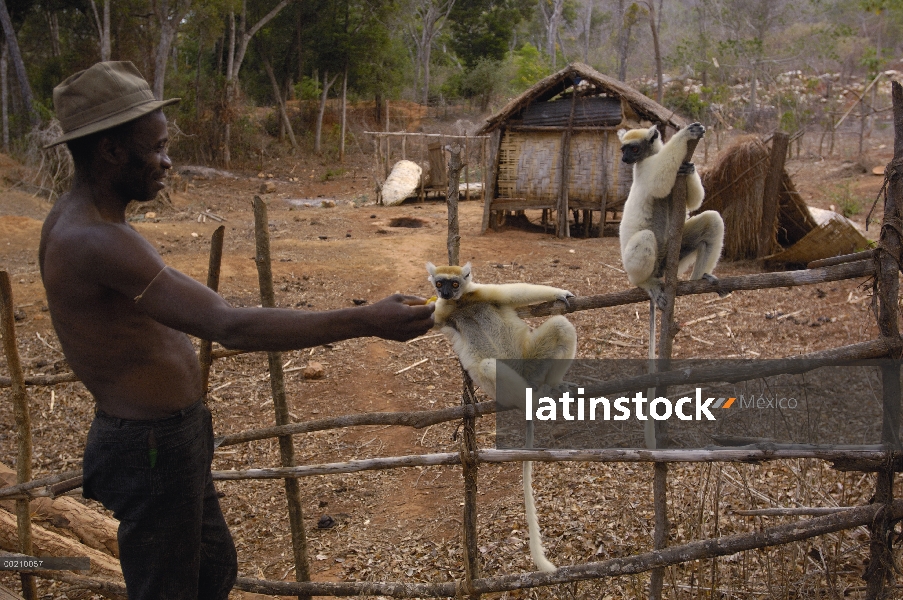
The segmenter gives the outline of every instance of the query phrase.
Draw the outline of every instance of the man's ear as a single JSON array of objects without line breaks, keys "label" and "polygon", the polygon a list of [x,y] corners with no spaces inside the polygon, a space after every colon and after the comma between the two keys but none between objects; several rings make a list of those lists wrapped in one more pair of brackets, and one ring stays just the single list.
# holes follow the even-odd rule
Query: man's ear
[{"label": "man's ear", "polygon": [[105,136],[100,137],[97,146],[97,152],[99,157],[104,161],[113,165],[124,165],[128,158],[128,154],[127,150],[119,139],[113,136]]}]

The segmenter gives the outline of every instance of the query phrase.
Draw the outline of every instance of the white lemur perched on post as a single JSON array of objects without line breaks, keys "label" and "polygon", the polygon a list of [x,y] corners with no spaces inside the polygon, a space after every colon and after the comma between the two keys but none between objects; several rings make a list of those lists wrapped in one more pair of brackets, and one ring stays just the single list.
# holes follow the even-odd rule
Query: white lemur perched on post
[{"label": "white lemur perched on post", "polygon": [[[558,315],[551,317],[533,331],[516,313],[516,308],[536,303],[559,300],[566,304],[574,295],[566,290],[547,286],[522,283],[502,284],[479,284],[472,281],[471,265],[437,267],[427,262],[429,277],[438,297],[434,314],[435,324],[450,340],[461,363],[475,383],[488,395],[497,401],[499,410],[517,408],[524,410],[526,388],[558,388],[576,353],[576,329],[564,316]],[[532,463],[526,460],[523,464],[523,483],[531,556],[538,569],[553,572],[557,568],[546,559],[542,545],[532,490]],[[496,359],[536,359],[524,364],[530,372],[520,373]],[[533,447],[533,422],[527,422],[527,447]],[[497,382],[499,389],[508,390],[506,397],[497,397]]]},{"label": "white lemur perched on post", "polygon": [[[662,143],[660,133],[655,126],[646,129],[618,130],[623,162],[633,165],[633,181],[624,209],[619,231],[622,262],[630,283],[646,290],[650,297],[649,334],[649,360],[656,359],[655,308],[665,309],[666,300],[661,278],[665,266],[668,242],[665,238],[669,229],[670,207],[666,200],[674,187],[678,172],[687,175],[686,208],[688,212],[699,208],[704,198],[704,191],[701,180],[692,163],[684,162],[689,140],[702,138],[706,130],[700,123],[694,123],[674,134],[667,144]],[[690,278],[717,281],[712,273],[720,257],[724,234],[723,219],[718,212],[710,210],[686,219],[682,229],[678,268],[678,275],[695,262],[695,266]],[[657,444],[653,422],[650,418],[644,425],[646,448],[656,448]],[[654,370],[655,364],[651,361],[650,368]]]},{"label": "white lemur perched on post", "polygon": [[[700,123],[694,123],[675,134],[666,145],[662,143],[660,134],[654,125],[647,129],[619,130],[618,135],[622,145],[622,161],[633,166],[633,182],[625,204],[619,232],[622,262],[630,283],[646,290],[659,308],[663,308],[665,301],[661,279],[667,245],[665,238],[668,229],[669,209],[666,202],[660,201],[670,194],[679,171],[687,176],[687,211],[697,210],[704,197],[704,188],[693,164],[684,162],[688,140],[702,138],[706,129]],[[683,227],[678,272],[682,272],[695,262],[695,267],[689,279],[714,279],[712,273],[720,257],[724,234],[723,221],[718,211],[708,210],[687,219]]]}]

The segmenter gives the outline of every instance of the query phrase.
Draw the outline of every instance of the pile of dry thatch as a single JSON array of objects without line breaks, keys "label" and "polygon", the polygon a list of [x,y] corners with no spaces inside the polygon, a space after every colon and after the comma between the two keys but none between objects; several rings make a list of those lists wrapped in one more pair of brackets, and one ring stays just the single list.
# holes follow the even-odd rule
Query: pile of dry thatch
[{"label": "pile of dry thatch", "polygon": [[[762,225],[762,206],[765,181],[769,165],[770,153],[765,143],[757,136],[744,136],[738,138],[717,156],[712,167],[700,172],[707,195],[700,210],[716,210],[723,216],[726,231],[723,257],[729,260],[756,258],[759,232]],[[817,226],[808,209],[785,170],[783,174],[779,203],[779,214],[774,233],[774,239],[783,249],[792,246]]]}]

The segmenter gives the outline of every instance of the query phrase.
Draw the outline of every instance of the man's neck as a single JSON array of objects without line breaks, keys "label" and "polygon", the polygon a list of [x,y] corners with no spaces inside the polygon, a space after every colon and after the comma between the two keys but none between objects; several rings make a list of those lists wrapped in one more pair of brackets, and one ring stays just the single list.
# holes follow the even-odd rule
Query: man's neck
[{"label": "man's neck", "polygon": [[116,192],[111,185],[112,178],[76,172],[69,194],[71,198],[91,204],[97,211],[100,218],[105,221],[125,223],[125,210],[129,201]]}]

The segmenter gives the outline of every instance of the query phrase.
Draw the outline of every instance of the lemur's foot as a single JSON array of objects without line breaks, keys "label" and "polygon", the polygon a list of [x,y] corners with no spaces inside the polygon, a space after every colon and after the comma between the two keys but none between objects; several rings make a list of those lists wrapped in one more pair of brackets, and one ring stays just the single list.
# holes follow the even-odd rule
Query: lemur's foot
[{"label": "lemur's foot", "polygon": [[659,310],[665,310],[667,302],[666,295],[662,283],[659,282],[653,285],[646,290],[649,295]]},{"label": "lemur's foot", "polygon": [[689,135],[695,139],[701,139],[704,135],[706,130],[704,126],[698,122],[694,122],[687,127],[687,131]]},{"label": "lemur's foot", "polygon": [[718,277],[717,279],[714,275],[707,273],[702,274],[702,279],[703,279],[716,286],[716,291],[721,298],[727,297],[731,292],[720,289]]},{"label": "lemur's foot", "polygon": [[678,170],[678,174],[689,175],[695,172],[695,165],[690,162],[683,162]]}]

